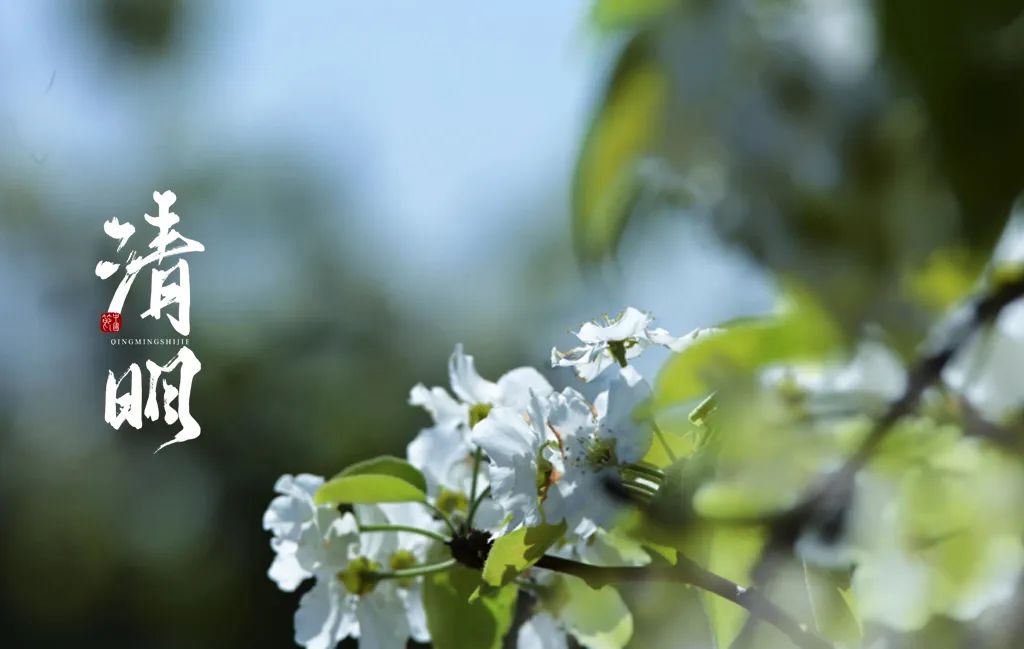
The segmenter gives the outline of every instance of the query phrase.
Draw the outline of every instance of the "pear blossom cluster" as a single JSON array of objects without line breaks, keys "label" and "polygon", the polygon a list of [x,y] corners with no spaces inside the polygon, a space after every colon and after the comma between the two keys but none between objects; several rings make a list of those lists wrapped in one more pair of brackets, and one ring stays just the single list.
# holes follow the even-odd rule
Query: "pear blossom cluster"
[{"label": "pear blossom cluster", "polygon": [[[573,368],[580,379],[590,383],[615,364],[621,371],[609,375],[606,388],[590,400],[571,386],[558,391],[533,367],[516,367],[492,382],[478,374],[473,357],[457,344],[448,362],[449,387],[414,385],[408,403],[424,409],[432,421],[407,446],[406,460],[423,474],[429,503],[356,504],[348,511],[315,502],[315,494],[325,479],[307,474],[281,476],[263,521],[276,556],[267,574],[283,591],[292,592],[309,579],[314,586],[302,596],[295,617],[295,643],[310,649],[329,649],[346,637],[358,638],[361,649],[400,649],[411,639],[424,643],[430,640],[417,576],[401,577],[403,569],[429,564],[431,549],[448,529],[478,529],[494,538],[526,526],[565,524],[566,533],[557,555],[640,564],[649,559],[640,547],[617,541],[609,529],[622,505],[608,487],[623,482],[623,469],[639,465],[652,444],[652,423],[634,417],[638,405],[650,396],[650,385],[626,363],[652,344],[681,350],[696,334],[679,339],[651,326],[651,316],[631,307],[617,317],[584,324],[576,335],[583,345],[565,353],[552,351],[552,366]],[[519,634],[519,647],[566,646],[564,638],[552,639],[546,631],[565,627],[540,608]],[[654,492],[655,483],[631,476],[634,488]]]},{"label": "pear blossom cluster", "polygon": [[[645,567],[664,551],[617,525],[631,506],[656,499],[671,467],[685,467],[690,457],[677,460],[652,416],[653,388],[630,363],[652,345],[680,354],[729,329],[699,329],[678,337],[654,325],[650,315],[630,307],[617,316],[584,323],[575,334],[580,344],[569,351],[551,350],[552,368],[569,368],[584,384],[558,388],[534,367],[516,367],[493,381],[480,375],[473,357],[457,344],[448,360],[448,386],[412,386],[407,403],[424,410],[431,421],[409,441],[404,459],[388,458],[376,478],[398,490],[375,501],[363,492],[344,501],[320,497],[335,482],[311,474],[282,475],[262,522],[275,555],[267,574],[286,593],[304,588],[294,620],[296,643],[309,649],[332,649],[344,638],[357,638],[361,649],[403,649],[409,641],[428,642],[439,631],[429,603],[430,580],[450,570],[484,570],[491,547],[540,527],[554,540],[541,549],[545,555],[597,567]],[[793,548],[804,565],[849,575],[849,590],[863,618],[904,632],[919,629],[936,615],[969,620],[1013,597],[1024,572],[1024,527],[1016,514],[1024,498],[1019,464],[946,423],[944,391],[954,391],[996,422],[1023,403],[1018,394],[1003,394],[1009,365],[984,356],[970,345],[942,377],[945,385],[924,401],[935,413],[903,418],[891,432],[889,459],[865,466],[857,476],[847,513],[849,524],[839,539],[808,527]],[[694,394],[692,454],[707,444],[715,460],[704,464],[691,504],[698,515],[714,520],[717,507],[790,500],[837,465],[874,416],[903,394],[909,378],[901,360],[881,341],[862,341],[848,360],[757,365],[753,382],[722,403],[741,406],[718,415],[718,393]],[[515,586],[531,594],[531,615],[516,630],[517,649],[549,649],[572,646],[623,647],[632,636],[632,617],[616,591],[596,594],[578,578],[529,565],[515,574]],[[589,606],[597,597],[614,618],[595,631],[572,602],[573,591]],[[997,325],[1012,332],[1020,311],[1012,310]],[[765,458],[791,463],[785,476]],[[706,341],[715,352],[722,339]],[[937,511],[931,518],[914,512]]]}]

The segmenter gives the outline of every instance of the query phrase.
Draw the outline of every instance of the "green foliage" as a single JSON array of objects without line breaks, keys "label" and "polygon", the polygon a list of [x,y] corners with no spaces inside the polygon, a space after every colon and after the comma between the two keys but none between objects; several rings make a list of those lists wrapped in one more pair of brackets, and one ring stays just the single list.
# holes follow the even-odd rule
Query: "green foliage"
[{"label": "green foliage", "polygon": [[364,504],[398,502],[422,502],[426,500],[426,482],[421,472],[405,461],[391,456],[381,456],[352,465],[338,474],[318,489],[315,500],[319,504]]},{"label": "green foliage", "polygon": [[636,166],[658,139],[667,104],[667,73],[655,58],[643,38],[636,38],[627,47],[614,73],[600,108],[591,125],[577,163],[572,200],[574,238],[579,255],[586,261],[600,261],[613,252],[636,205],[642,188],[636,173]]},{"label": "green foliage", "polygon": [[555,525],[542,525],[535,527],[524,527],[496,539],[489,553],[482,572],[483,584],[490,588],[502,587],[508,584],[539,560],[550,547],[562,537],[566,529],[565,522]]},{"label": "green foliage", "polygon": [[832,640],[851,644],[860,641],[863,635],[863,626],[856,609],[856,602],[849,588],[848,575],[842,575],[809,565],[805,562],[803,566],[806,589],[811,611],[816,630],[823,636]]},{"label": "green foliage", "polygon": [[484,649],[498,649],[511,625],[517,594],[517,586],[511,585],[497,589],[488,597],[469,600],[479,584],[479,574],[467,568],[456,567],[449,571],[432,574],[425,577],[423,587],[423,602],[433,646],[437,649],[464,649],[469,647]]},{"label": "green foliage", "polygon": [[[697,540],[698,547],[693,555],[701,558],[701,563],[709,570],[741,585],[750,584],[750,572],[764,545],[764,535],[762,531],[749,528],[720,527],[707,529]],[[736,604],[703,591],[701,597],[716,649],[727,649],[736,638],[747,617],[747,612]]]},{"label": "green foliage", "polygon": [[791,289],[779,314],[771,317],[743,320],[724,327],[722,332],[702,338],[667,362],[659,374],[654,390],[653,407],[657,409],[691,400],[704,395],[726,380],[742,377],[773,363],[785,361],[818,360],[837,350],[842,344],[842,335],[830,317],[809,294]]},{"label": "green foliage", "polygon": [[980,255],[973,255],[968,248],[950,248],[938,250],[929,255],[920,268],[907,277],[905,290],[909,297],[936,311],[941,313],[969,295],[981,274],[984,264],[984,257]]},{"label": "green foliage", "polygon": [[581,580],[570,576],[563,576],[564,602],[557,614],[560,620],[581,645],[590,649],[621,649],[629,642],[633,632],[633,617],[616,589],[609,585],[595,590]]}]

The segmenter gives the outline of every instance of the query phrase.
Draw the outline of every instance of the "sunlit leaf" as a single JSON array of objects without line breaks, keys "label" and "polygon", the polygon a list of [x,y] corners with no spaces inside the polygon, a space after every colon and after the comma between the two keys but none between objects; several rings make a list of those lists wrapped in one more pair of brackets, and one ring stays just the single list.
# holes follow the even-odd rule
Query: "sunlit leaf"
[{"label": "sunlit leaf", "polygon": [[820,635],[835,641],[852,642],[859,640],[863,633],[860,619],[856,611],[854,598],[848,589],[848,584],[843,584],[827,571],[804,563],[803,569],[808,598],[816,629]]},{"label": "sunlit leaf", "polygon": [[521,528],[496,539],[489,553],[482,572],[483,582],[490,587],[500,587],[510,583],[541,558],[549,547],[562,537],[566,530],[565,522],[557,525],[543,525],[527,528]]},{"label": "sunlit leaf", "polygon": [[[750,583],[750,572],[761,553],[765,540],[764,533],[760,530],[745,528],[723,527],[709,529],[703,539],[704,551],[704,565],[708,570],[742,585]],[[736,604],[710,593],[702,592],[701,596],[715,645],[719,649],[728,649],[739,633],[747,617],[747,612]]]},{"label": "sunlit leaf", "polygon": [[592,122],[577,164],[573,194],[574,237],[578,253],[586,261],[600,261],[613,252],[638,199],[640,190],[636,172],[636,164],[650,153],[659,136],[665,116],[668,93],[668,81],[666,72],[652,54],[644,39],[636,37],[626,49],[620,59],[602,103]]},{"label": "sunlit leaf", "polygon": [[567,597],[562,609],[558,612],[558,617],[580,644],[591,649],[620,649],[628,643],[633,634],[633,617],[615,588],[609,585],[598,589],[593,589],[583,581],[573,577],[565,576],[563,581]]},{"label": "sunlit leaf", "polygon": [[479,584],[479,573],[461,566],[448,571],[425,576],[423,587],[423,602],[433,646],[437,649],[463,649],[469,647],[487,649],[496,649],[501,646],[502,639],[510,627],[517,593],[516,587],[511,585],[495,590],[489,597],[470,600],[471,595]]},{"label": "sunlit leaf", "polygon": [[424,476],[414,467],[403,460],[389,456],[382,456],[352,465],[320,487],[316,494],[316,503],[321,504],[361,504],[399,502],[421,502],[426,500],[426,484]]}]

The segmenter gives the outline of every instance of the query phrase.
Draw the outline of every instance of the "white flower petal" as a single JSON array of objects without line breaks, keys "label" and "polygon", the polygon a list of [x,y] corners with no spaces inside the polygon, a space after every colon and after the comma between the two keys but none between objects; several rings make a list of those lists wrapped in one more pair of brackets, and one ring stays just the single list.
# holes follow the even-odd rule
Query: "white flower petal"
[{"label": "white flower petal", "polygon": [[461,428],[439,427],[423,429],[407,447],[407,458],[412,465],[423,472],[428,484],[428,491],[435,496],[440,486],[453,490],[459,490],[466,477],[471,478],[472,462],[467,460],[473,453],[472,446],[466,441]]},{"label": "white flower petal", "polygon": [[452,389],[461,400],[468,404],[494,404],[499,394],[498,386],[494,383],[482,378],[476,371],[473,356],[464,354],[462,344],[457,344],[449,361],[449,372]]},{"label": "white flower petal", "polygon": [[278,552],[275,557],[268,571],[268,575],[278,586],[282,590],[286,592],[292,592],[306,579],[313,575],[301,566],[293,552]]},{"label": "white flower petal", "polygon": [[439,387],[427,388],[422,384],[418,384],[410,390],[409,404],[421,407],[428,411],[436,425],[444,427],[463,425],[468,424],[468,407],[455,399],[443,388]]},{"label": "white flower petal", "polygon": [[350,615],[346,613],[346,598],[339,581],[329,578],[319,579],[313,588],[303,595],[295,615],[295,642],[309,649],[334,649],[337,643],[353,631],[353,621]]},{"label": "white flower petal", "polygon": [[554,390],[545,377],[532,367],[521,367],[509,371],[499,379],[497,384],[499,391],[497,402],[492,405],[513,408],[519,410],[525,410],[529,402],[531,393],[544,397]]},{"label": "white flower petal", "polygon": [[531,526],[541,522],[537,499],[537,466],[532,457],[520,456],[511,459],[504,465],[494,465],[490,467],[492,498],[494,502],[509,518],[508,531],[524,525]]},{"label": "white flower petal", "polygon": [[514,457],[534,456],[542,444],[543,438],[537,431],[526,422],[520,412],[507,408],[494,408],[490,414],[475,427],[471,435],[471,441],[484,450],[494,464],[509,465]]},{"label": "white flower petal", "polygon": [[[393,533],[380,533],[372,532],[359,535],[359,554],[387,566],[390,557],[398,550],[398,542],[397,535]],[[368,504],[358,504],[353,507],[354,514],[360,525],[386,525],[392,523],[380,505]]]},{"label": "white flower petal", "polygon": [[556,349],[552,349],[552,367],[571,367],[579,379],[589,383],[615,362],[603,344],[599,347],[578,347],[563,353]]},{"label": "white flower petal", "polygon": [[595,322],[584,323],[576,334],[579,339],[586,343],[592,343],[612,341],[623,341],[642,337],[646,338],[645,330],[653,320],[650,316],[633,307],[628,307],[617,319],[606,325],[602,325]]},{"label": "white flower petal", "polygon": [[407,589],[399,589],[399,595],[405,608],[410,634],[413,640],[420,643],[429,643],[430,639],[425,610],[423,606],[421,583],[417,581]]},{"label": "white flower petal", "polygon": [[404,649],[411,634],[403,603],[392,586],[388,584],[379,584],[374,591],[359,598],[356,608],[356,613],[360,627],[360,649]]},{"label": "white flower petal", "polygon": [[[377,506],[384,514],[389,524],[410,526],[421,529],[439,531],[443,530],[443,523],[434,520],[425,507],[420,503],[385,503]],[[398,549],[412,551],[419,561],[424,561],[426,554],[427,547],[433,542],[424,535],[401,532],[392,535],[396,537]]]},{"label": "white flower petal", "polygon": [[662,345],[667,347],[674,352],[679,353],[701,340],[718,334],[724,331],[724,329],[715,327],[697,328],[684,335],[674,339],[661,329],[652,331],[650,338],[652,343]]},{"label": "white flower petal", "polygon": [[286,474],[281,476],[275,485],[275,491],[280,494],[272,500],[263,517],[263,529],[270,531],[277,537],[288,539],[295,541],[299,538],[303,527],[313,519],[316,506],[313,500],[313,496],[318,488],[323,484],[323,478],[307,474],[295,476]]},{"label": "white flower petal", "polygon": [[601,422],[600,437],[615,439],[615,454],[620,463],[638,463],[646,454],[650,448],[653,436],[652,426],[647,422],[637,420],[635,414],[639,405],[649,399],[651,395],[650,387],[644,380],[631,385],[621,378],[610,385],[608,396],[607,414]]}]

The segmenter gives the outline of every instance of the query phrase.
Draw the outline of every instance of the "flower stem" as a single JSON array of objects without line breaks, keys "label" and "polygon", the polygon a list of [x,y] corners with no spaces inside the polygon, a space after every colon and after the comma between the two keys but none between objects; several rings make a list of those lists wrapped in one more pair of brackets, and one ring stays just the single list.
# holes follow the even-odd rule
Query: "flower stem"
[{"label": "flower stem", "polygon": [[453,536],[458,534],[458,531],[447,514],[446,514],[433,504],[428,501],[423,501],[422,504],[429,509],[444,522]]},{"label": "flower stem", "polygon": [[394,579],[403,579],[416,577],[449,570],[457,564],[456,559],[449,559],[440,563],[430,564],[386,572],[375,572],[371,575],[377,580]]},{"label": "flower stem", "polygon": [[474,456],[472,478],[470,494],[470,501],[471,503],[475,501],[477,495],[478,481],[478,475],[482,457],[482,449],[477,446]]},{"label": "flower stem", "polygon": [[481,492],[477,498],[475,498],[471,504],[467,517],[467,524],[471,528],[478,508],[482,502],[491,492],[490,485]]},{"label": "flower stem", "polygon": [[678,459],[674,452],[673,452],[666,439],[664,434],[659,427],[652,416],[650,422],[654,432],[660,443],[663,447],[671,463],[675,463]]},{"label": "flower stem", "polygon": [[405,532],[425,536],[436,540],[442,543],[448,543],[450,539],[436,532],[411,526],[399,525],[360,525],[359,529],[361,533],[368,532]]}]

